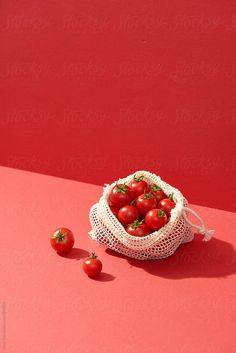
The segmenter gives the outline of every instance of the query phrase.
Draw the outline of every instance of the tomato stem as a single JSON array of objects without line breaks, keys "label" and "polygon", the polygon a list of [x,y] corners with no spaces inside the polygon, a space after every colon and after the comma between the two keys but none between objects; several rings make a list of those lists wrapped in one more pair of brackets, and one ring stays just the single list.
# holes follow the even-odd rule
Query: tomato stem
[{"label": "tomato stem", "polygon": [[173,198],[174,193],[172,193],[167,197],[172,201],[174,201]]},{"label": "tomato stem", "polygon": [[158,191],[162,190],[160,187],[155,184],[152,186],[152,190],[154,191]]},{"label": "tomato stem", "polygon": [[146,193],[143,198],[146,199],[150,199],[155,197],[150,193]]},{"label": "tomato stem", "polygon": [[62,233],[62,229],[60,228],[57,234],[53,235],[52,238],[55,239],[56,239],[56,243],[59,243],[59,241],[62,241],[63,244],[67,243],[66,242],[65,237],[68,233],[69,232]]},{"label": "tomato stem", "polygon": [[163,218],[165,215],[165,213],[163,209],[161,209],[157,212],[158,216],[158,217]]},{"label": "tomato stem", "polygon": [[89,257],[89,258],[94,259],[98,258],[97,257],[96,253],[94,252],[92,252]]},{"label": "tomato stem", "polygon": [[119,186],[118,182],[116,183],[117,189],[115,192],[116,193],[120,192],[125,193],[126,189],[127,191],[126,185],[124,182],[123,184]]},{"label": "tomato stem", "polygon": [[144,178],[144,176],[142,175],[138,177],[135,175],[134,178],[135,181],[138,182],[143,180]]},{"label": "tomato stem", "polygon": [[135,220],[131,225],[132,228],[136,229],[137,228],[142,224],[144,220],[138,221],[140,220]]}]

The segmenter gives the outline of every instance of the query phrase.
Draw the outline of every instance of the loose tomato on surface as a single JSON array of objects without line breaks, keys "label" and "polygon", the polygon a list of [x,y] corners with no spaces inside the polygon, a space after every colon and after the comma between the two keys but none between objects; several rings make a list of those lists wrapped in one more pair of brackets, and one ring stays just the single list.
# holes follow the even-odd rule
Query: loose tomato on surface
[{"label": "loose tomato on surface", "polygon": [[143,215],[147,213],[150,210],[157,207],[157,201],[155,197],[152,193],[147,193],[140,195],[136,200],[135,202],[135,206],[138,208],[139,212]]},{"label": "loose tomato on surface", "polygon": [[123,184],[116,184],[111,191],[110,195],[109,196],[109,203],[113,206],[119,208],[120,208],[126,205],[129,205],[135,197],[135,195],[133,191],[131,190],[129,186],[128,187],[125,183]]},{"label": "loose tomato on surface", "polygon": [[98,259],[96,254],[94,253],[90,253],[92,254],[88,257],[90,258],[85,259],[83,263],[83,269],[86,274],[90,277],[95,277],[99,275],[102,270],[102,262]]},{"label": "loose tomato on surface", "polygon": [[130,189],[133,190],[134,194],[135,194],[135,198],[143,194],[148,192],[150,189],[150,188],[149,184],[145,181],[143,180],[144,178],[144,176],[140,176],[138,177],[134,176],[134,180],[129,184]]},{"label": "loose tomato on surface", "polygon": [[73,248],[74,242],[74,237],[72,232],[68,229],[64,227],[61,227],[54,232],[50,239],[51,245],[59,254],[67,253]]},{"label": "loose tomato on surface", "polygon": [[167,198],[167,196],[160,187],[155,184],[153,186],[152,184],[151,190],[152,194],[156,197],[157,201],[158,202],[163,199],[166,198]]},{"label": "loose tomato on surface", "polygon": [[140,218],[140,215],[138,210],[135,206],[129,205],[128,205],[121,208],[118,213],[118,220],[124,225],[126,225],[132,223]]},{"label": "loose tomato on surface", "polygon": [[153,230],[158,230],[164,226],[167,222],[167,217],[165,213],[162,209],[156,209],[153,209],[148,212],[145,217],[145,222],[150,229]]},{"label": "loose tomato on surface", "polygon": [[151,229],[147,226],[148,225],[142,222],[144,221],[135,221],[135,222],[131,224],[126,227],[126,232],[133,236],[141,237],[149,235],[151,233]]},{"label": "loose tomato on surface", "polygon": [[164,209],[163,210],[168,216],[170,213],[170,212],[175,206],[176,205],[174,201],[173,200],[173,194],[170,194],[168,198],[162,199],[158,204],[158,208]]}]

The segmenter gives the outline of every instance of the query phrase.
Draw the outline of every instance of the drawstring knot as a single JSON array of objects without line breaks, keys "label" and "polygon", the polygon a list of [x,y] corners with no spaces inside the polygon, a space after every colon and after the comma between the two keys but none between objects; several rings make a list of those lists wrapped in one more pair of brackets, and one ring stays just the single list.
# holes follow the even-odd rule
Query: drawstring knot
[{"label": "drawstring knot", "polygon": [[[193,227],[195,227],[198,231],[200,234],[204,235],[203,241],[209,241],[214,233],[216,231],[212,230],[208,230],[206,227],[204,222],[200,216],[194,211],[190,208],[186,207],[183,207],[183,216],[187,223]],[[186,212],[188,212],[192,214],[198,219],[201,224],[200,226],[197,225],[191,222],[188,218]]]}]

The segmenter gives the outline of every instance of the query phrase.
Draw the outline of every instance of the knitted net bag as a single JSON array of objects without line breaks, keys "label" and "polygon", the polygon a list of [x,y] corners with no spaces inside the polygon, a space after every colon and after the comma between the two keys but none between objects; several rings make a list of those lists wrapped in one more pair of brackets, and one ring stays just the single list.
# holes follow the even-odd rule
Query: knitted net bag
[{"label": "knitted net bag", "polygon": [[[143,260],[154,259],[159,259],[167,257],[173,254],[180,244],[192,241],[194,234],[192,228],[193,226],[204,236],[203,241],[209,241],[214,231],[212,230],[207,230],[203,221],[193,210],[188,207],[188,203],[180,191],[165,182],[158,176],[146,171],[139,171],[104,187],[103,194],[98,202],[91,208],[89,217],[92,229],[89,233],[91,238],[111,249],[132,258]],[[129,184],[134,178],[134,176],[138,177],[142,175],[149,184],[156,184],[163,190],[166,195],[173,194],[173,199],[176,204],[175,208],[171,210],[171,216],[169,222],[163,227],[157,231],[155,231],[148,235],[143,237],[136,237],[128,234],[111,210],[108,203],[108,198],[112,189],[117,183],[122,184],[124,183]],[[200,221],[200,226],[192,223],[187,216],[188,212],[192,213]]]}]

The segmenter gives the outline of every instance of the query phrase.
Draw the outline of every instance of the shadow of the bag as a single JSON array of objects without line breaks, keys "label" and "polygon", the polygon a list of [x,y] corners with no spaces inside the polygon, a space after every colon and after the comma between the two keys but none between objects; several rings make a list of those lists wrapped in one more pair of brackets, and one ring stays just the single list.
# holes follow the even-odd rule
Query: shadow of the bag
[{"label": "shadow of the bag", "polygon": [[170,279],[177,279],[199,277],[199,278],[210,277],[226,277],[235,273],[236,273],[236,252],[232,244],[222,240],[213,237],[209,242],[203,242],[200,234],[195,234],[193,241],[189,243],[183,244],[178,248],[174,254],[164,259],[158,260],[140,260],[132,259],[117,253],[109,249],[105,251],[112,256],[117,256],[126,259],[131,266],[142,268],[152,275]]}]

